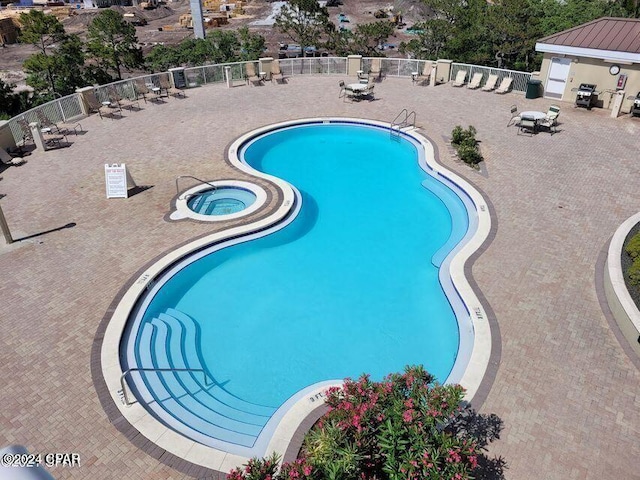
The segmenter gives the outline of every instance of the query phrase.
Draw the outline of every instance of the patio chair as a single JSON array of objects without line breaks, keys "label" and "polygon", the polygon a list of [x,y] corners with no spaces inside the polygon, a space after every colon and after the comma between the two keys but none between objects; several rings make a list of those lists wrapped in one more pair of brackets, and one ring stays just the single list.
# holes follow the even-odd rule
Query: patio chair
[{"label": "patio chair", "polygon": [[279,61],[277,60],[273,60],[271,64],[271,82],[275,81],[278,83],[284,83],[284,77],[282,73],[280,68]]},{"label": "patio chair", "polygon": [[[53,146],[57,148],[62,147],[62,140],[64,139],[65,143],[69,143],[67,141],[66,135],[62,134],[56,135],[41,129],[42,136],[45,144],[45,146]],[[28,140],[29,141],[35,144],[35,143],[30,126],[24,118],[17,120],[18,126],[20,127],[22,135],[22,146],[25,146]]]},{"label": "patio chair", "polygon": [[518,124],[518,129],[517,134],[525,133],[524,134],[528,133],[532,136],[536,133],[537,123],[535,119],[529,117],[523,116]]},{"label": "patio chair", "polygon": [[[106,103],[101,103],[97,98],[94,91],[92,92],[86,92],[85,97],[87,104],[89,114],[94,113],[98,113],[101,119],[107,117],[113,119],[115,114],[110,102]],[[121,109],[120,114],[121,116]]]},{"label": "patio chair", "polygon": [[455,78],[452,84],[455,87],[462,87],[465,83],[467,72],[466,70],[459,70],[457,73]]},{"label": "patio chair", "polygon": [[539,125],[548,128],[550,133],[552,134],[557,132],[556,128],[557,124],[557,119],[560,113],[560,108],[555,105],[550,106],[548,111],[546,117],[539,122]]},{"label": "patio chair", "polygon": [[500,85],[495,91],[495,93],[502,94],[508,93],[510,91],[513,78],[511,77],[507,77],[503,78]]},{"label": "patio chair", "polygon": [[136,95],[136,100],[142,98],[146,104],[147,100],[146,95],[151,93],[143,78],[136,78],[134,81],[134,88]]},{"label": "patio chair", "polygon": [[425,62],[421,73],[413,79],[415,85],[416,84],[423,84],[427,83],[430,79],[431,71],[432,67],[431,62]]},{"label": "patio chair", "polygon": [[341,80],[342,81],[339,81],[340,92],[339,93],[339,98],[342,97],[345,92],[346,87],[345,82]]},{"label": "patio chair", "polygon": [[518,109],[517,105],[512,105],[510,109],[511,117],[507,125],[507,127],[511,125],[512,124],[518,125],[519,124],[521,119],[519,115],[518,114]]},{"label": "patio chair", "polygon": [[260,76],[256,75],[255,66],[254,62],[245,62],[245,74],[247,82],[251,82],[255,86],[262,84],[263,80]]},{"label": "patio chair", "polygon": [[132,111],[134,104],[139,111],[140,107],[138,99],[130,99],[122,96],[118,91],[114,85],[107,87],[108,98],[109,96],[109,101],[118,106],[119,109],[122,110],[122,108],[127,108]]},{"label": "patio chair", "polygon": [[58,133],[65,134],[70,133],[73,129],[74,135],[78,135],[78,131],[83,131],[82,127],[80,123],[72,123],[60,122],[56,123],[52,122],[43,110],[37,110],[36,115],[40,124],[44,128],[55,129]]},{"label": "patio chair", "polygon": [[373,58],[371,62],[371,65],[368,74],[370,78],[376,78],[381,79],[382,75],[382,60],[379,58]]},{"label": "patio chair", "polygon": [[486,91],[491,91],[495,89],[496,87],[497,82],[498,78],[498,75],[492,74],[490,74],[485,85],[481,88],[481,90]]},{"label": "patio chair", "polygon": [[161,75],[159,78],[159,84],[161,89],[165,90],[167,96],[172,95],[177,98],[180,94],[183,98],[186,98],[184,91],[171,85],[168,75]]},{"label": "patio chair", "polygon": [[359,92],[359,98],[366,98],[370,100],[374,100],[374,91],[375,85],[372,84],[367,86],[366,90]]},{"label": "patio chair", "polygon": [[478,72],[473,75],[471,80],[467,86],[467,88],[472,89],[476,89],[480,87],[483,77],[483,73],[479,72]]},{"label": "patio chair", "polygon": [[359,99],[360,93],[360,91],[356,91],[352,89],[349,85],[345,85],[343,88],[344,93],[343,100],[344,101],[348,100],[346,99],[348,98],[352,100],[352,101],[355,99]]}]

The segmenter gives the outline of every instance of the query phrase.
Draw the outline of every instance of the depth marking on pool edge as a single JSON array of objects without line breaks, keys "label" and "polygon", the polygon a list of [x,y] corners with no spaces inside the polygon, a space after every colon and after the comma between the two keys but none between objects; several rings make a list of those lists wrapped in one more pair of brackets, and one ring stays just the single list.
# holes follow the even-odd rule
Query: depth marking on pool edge
[{"label": "depth marking on pool edge", "polygon": [[312,403],[320,399],[324,399],[326,396],[325,392],[323,391],[320,392],[308,398],[309,402]]},{"label": "depth marking on pool edge", "polygon": [[146,283],[149,279],[151,275],[147,273],[146,273],[142,275],[136,283],[137,284],[142,284]]}]

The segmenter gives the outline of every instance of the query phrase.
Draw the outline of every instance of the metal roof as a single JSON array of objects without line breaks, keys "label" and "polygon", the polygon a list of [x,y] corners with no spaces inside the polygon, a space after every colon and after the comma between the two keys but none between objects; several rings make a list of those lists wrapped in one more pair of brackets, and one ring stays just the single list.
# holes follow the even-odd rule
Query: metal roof
[{"label": "metal roof", "polygon": [[605,17],[587,23],[540,39],[538,43],[543,44],[611,51],[634,53],[640,53],[640,19]]}]

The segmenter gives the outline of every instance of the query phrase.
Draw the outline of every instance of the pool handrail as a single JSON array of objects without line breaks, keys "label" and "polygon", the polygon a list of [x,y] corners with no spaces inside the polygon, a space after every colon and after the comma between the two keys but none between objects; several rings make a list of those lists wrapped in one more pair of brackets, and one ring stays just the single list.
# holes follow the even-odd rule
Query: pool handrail
[{"label": "pool handrail", "polygon": [[[175,181],[177,194],[180,195],[179,184],[179,180],[182,178],[190,178],[208,185],[211,186],[214,192],[217,188],[217,186],[207,181],[203,180],[191,175],[181,175],[177,177]],[[185,196],[184,200],[186,200],[195,194],[191,194],[186,196]]]}]

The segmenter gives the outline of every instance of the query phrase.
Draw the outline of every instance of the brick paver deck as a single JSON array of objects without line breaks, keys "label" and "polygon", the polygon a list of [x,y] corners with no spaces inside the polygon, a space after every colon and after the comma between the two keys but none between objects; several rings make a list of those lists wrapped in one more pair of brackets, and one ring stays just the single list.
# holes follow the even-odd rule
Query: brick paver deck
[{"label": "brick paver deck", "polygon": [[[419,127],[438,145],[440,161],[478,186],[493,206],[494,238],[473,265],[473,276],[501,328],[501,356],[495,380],[481,410],[498,414],[506,424],[501,438],[490,450],[508,461],[507,479],[640,479],[640,370],[619,342],[599,303],[597,262],[617,225],[640,209],[639,175],[640,119],[610,119],[606,111],[589,111],[562,104],[560,133],[518,136],[514,127],[506,128],[510,104],[517,103],[521,110],[546,110],[551,101],[443,87],[413,87],[409,79],[387,79],[376,85],[376,101],[345,104],[338,96],[338,77],[290,77],[288,85],[244,86],[231,89],[218,85],[189,90],[186,99],[170,99],[163,104],[148,104],[118,120],[101,120],[95,115],[82,122],[88,133],[73,138],[71,148],[30,155],[26,165],[3,170],[0,183],[1,203],[15,238],[24,238],[14,247],[0,247],[0,445],[23,443],[33,452],[79,452],[82,458],[80,468],[59,467],[49,470],[56,478],[127,479],[190,478],[188,467],[174,469],[141,450],[111,424],[97,396],[92,377],[91,355],[100,323],[120,290],[141,267],[175,246],[221,227],[193,222],[168,222],[164,220],[175,192],[174,179],[186,173],[207,179],[246,178],[223,161],[224,149],[234,138],[253,128],[278,121],[313,116],[353,116],[389,121],[403,108],[416,111]],[[451,158],[444,139],[456,124],[476,126],[486,160],[480,172],[474,171]],[[128,199],[105,199],[103,164],[125,161],[138,184],[153,187]],[[272,186],[269,209],[280,199]]]}]

